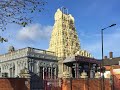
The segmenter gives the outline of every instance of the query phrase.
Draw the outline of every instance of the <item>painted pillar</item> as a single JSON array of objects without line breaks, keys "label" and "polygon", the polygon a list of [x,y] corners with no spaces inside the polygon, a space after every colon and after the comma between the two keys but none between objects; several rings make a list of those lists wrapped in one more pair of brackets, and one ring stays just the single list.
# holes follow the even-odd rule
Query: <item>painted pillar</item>
[{"label": "painted pillar", "polygon": [[30,68],[29,61],[27,61],[27,66],[29,72],[30,70]]},{"label": "painted pillar", "polygon": [[19,66],[17,61],[15,65],[16,65],[15,68],[17,65],[17,69],[16,73],[17,75],[15,76],[19,76]]},{"label": "painted pillar", "polygon": [[57,76],[57,70],[56,69],[58,68],[55,68],[54,71],[54,77],[56,80]]},{"label": "painted pillar", "polygon": [[44,78],[44,72],[45,68],[43,66],[43,73],[42,71],[43,75],[43,80]]},{"label": "painted pillar", "polygon": [[63,73],[65,70],[65,64],[63,64]]},{"label": "painted pillar", "polygon": [[36,65],[37,69],[37,72],[36,72],[38,76],[40,72],[40,69],[38,63],[37,65],[36,63],[37,67]]},{"label": "painted pillar", "polygon": [[75,78],[78,78],[79,76],[79,69],[78,68],[79,64],[77,62],[75,65]]},{"label": "painted pillar", "polygon": [[3,65],[1,65],[1,76],[2,78],[3,69]]},{"label": "painted pillar", "polygon": [[33,59],[31,62],[32,72],[34,72],[34,64]]},{"label": "painted pillar", "polygon": [[69,67],[69,72],[71,76],[72,74],[72,69],[73,68]]},{"label": "painted pillar", "polygon": [[11,70],[12,72],[12,78],[13,76],[13,66]]},{"label": "painted pillar", "polygon": [[15,77],[19,76],[18,75],[18,69],[17,60],[15,63]]},{"label": "painted pillar", "polygon": [[50,78],[50,66],[48,69],[48,78]]},{"label": "painted pillar", "polygon": [[53,70],[52,66],[51,69],[51,80],[53,76],[53,74],[52,76]]},{"label": "painted pillar", "polygon": [[39,65],[38,66],[38,76],[42,77],[41,76],[41,69]]}]

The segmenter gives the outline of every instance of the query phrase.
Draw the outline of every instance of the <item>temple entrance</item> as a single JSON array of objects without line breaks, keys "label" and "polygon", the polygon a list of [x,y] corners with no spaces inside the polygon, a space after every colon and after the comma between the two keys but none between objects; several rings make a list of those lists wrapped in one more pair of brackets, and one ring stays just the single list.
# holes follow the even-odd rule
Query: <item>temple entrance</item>
[{"label": "temple entrance", "polygon": [[[95,59],[94,58],[90,58],[82,56],[75,56],[74,60],[73,58],[71,58],[64,60],[64,66],[65,64],[67,68],[66,68],[68,72],[70,72],[71,75],[72,73],[72,77],[75,78],[81,78],[81,76],[84,72],[84,75],[86,75],[86,77],[90,78],[94,78],[95,77],[95,73],[98,72],[98,68],[99,68],[101,63]],[[70,69],[69,68],[71,68],[71,72]],[[70,59],[72,60],[69,60]]]}]

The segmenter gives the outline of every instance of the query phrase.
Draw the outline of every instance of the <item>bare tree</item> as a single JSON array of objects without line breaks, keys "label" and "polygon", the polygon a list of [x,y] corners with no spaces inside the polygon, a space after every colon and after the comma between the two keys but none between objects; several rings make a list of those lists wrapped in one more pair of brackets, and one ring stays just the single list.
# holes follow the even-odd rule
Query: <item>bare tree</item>
[{"label": "bare tree", "polygon": [[7,39],[0,36],[0,41],[1,43],[5,42],[9,42],[8,41]]},{"label": "bare tree", "polygon": [[31,14],[35,12],[40,12],[45,9],[42,7],[47,3],[43,0],[0,0],[0,28],[3,32],[5,30],[8,23],[15,23],[21,25],[25,27],[27,24],[31,23],[32,19],[33,18]]}]

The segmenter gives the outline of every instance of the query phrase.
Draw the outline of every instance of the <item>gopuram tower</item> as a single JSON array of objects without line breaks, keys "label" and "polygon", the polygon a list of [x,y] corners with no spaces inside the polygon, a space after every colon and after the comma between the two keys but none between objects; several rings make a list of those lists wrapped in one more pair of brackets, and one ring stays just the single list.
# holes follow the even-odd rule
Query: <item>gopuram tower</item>
[{"label": "gopuram tower", "polygon": [[53,29],[50,42],[49,44],[49,48],[48,50],[55,52],[56,56],[63,58],[63,59],[69,56],[71,56],[77,54],[84,56],[91,57],[90,53],[89,53],[85,50],[81,50],[80,45],[80,44],[76,30],[74,23],[75,22],[74,17],[70,14],[68,14],[68,9],[67,9],[63,7],[59,9],[58,8],[57,12],[56,12],[54,17],[55,21],[53,28]]},{"label": "gopuram tower", "polygon": [[68,56],[74,55],[78,50],[79,52],[80,47],[80,43],[79,42],[78,37],[74,24],[74,19],[71,14],[68,14],[68,10],[65,8],[61,8],[60,10],[59,8],[55,14],[55,22],[54,24],[52,33],[49,47],[49,50],[55,52],[56,54],[56,56],[64,58]]}]

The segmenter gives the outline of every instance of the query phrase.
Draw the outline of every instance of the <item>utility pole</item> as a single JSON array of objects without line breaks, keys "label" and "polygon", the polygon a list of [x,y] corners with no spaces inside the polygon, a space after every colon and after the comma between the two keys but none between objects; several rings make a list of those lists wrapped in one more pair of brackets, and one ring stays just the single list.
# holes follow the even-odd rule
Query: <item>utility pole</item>
[{"label": "utility pole", "polygon": [[104,50],[103,45],[104,45],[103,42],[103,31],[107,29],[116,25],[117,24],[113,24],[109,26],[102,29],[101,30],[101,42],[102,46],[101,44],[102,48],[101,47],[102,51],[102,90],[106,90],[105,89],[104,76],[105,69],[104,66],[104,55],[103,50],[104,52],[103,48]]}]

